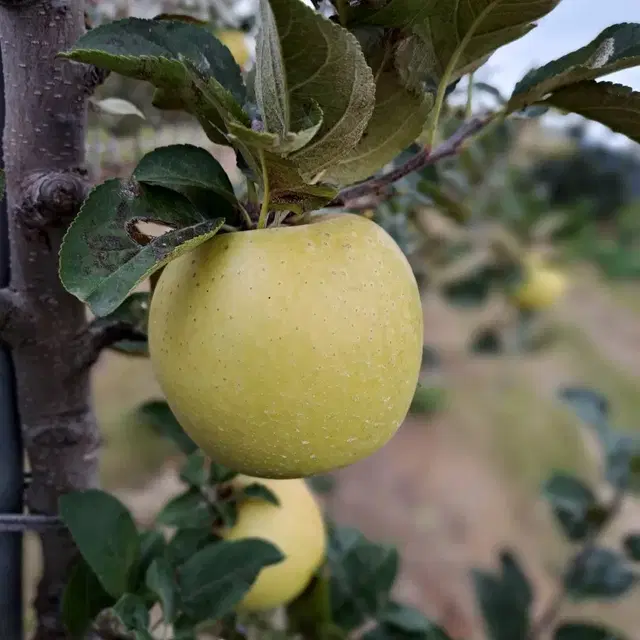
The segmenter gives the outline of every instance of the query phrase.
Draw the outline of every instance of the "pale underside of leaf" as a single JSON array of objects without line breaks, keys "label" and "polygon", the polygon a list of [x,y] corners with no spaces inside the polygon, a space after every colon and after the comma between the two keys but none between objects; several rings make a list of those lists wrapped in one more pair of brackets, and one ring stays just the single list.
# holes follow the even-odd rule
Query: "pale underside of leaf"
[{"label": "pale underside of leaf", "polygon": [[328,203],[337,195],[338,190],[330,186],[319,184],[310,184],[304,180],[297,168],[289,159],[273,154],[265,151],[265,156],[269,179],[270,189],[270,204],[273,209],[280,210],[288,210],[298,213],[319,209]]},{"label": "pale underside of leaf", "polygon": [[290,156],[305,180],[312,180],[357,144],[373,112],[375,97],[375,85],[373,76],[356,38],[346,30],[317,13],[298,0],[270,0],[280,38],[287,81],[292,130],[307,129],[296,125],[307,115],[311,103],[316,102],[323,115],[323,121],[312,141]]},{"label": "pale underside of leaf", "polygon": [[257,39],[256,49],[255,90],[257,102],[267,131],[283,138],[289,133],[290,121],[290,114],[286,74],[278,30],[272,8],[268,0],[260,0],[259,9],[261,24]]},{"label": "pale underside of leaf", "polygon": [[363,180],[372,175],[383,167],[418,138],[423,128],[434,101],[433,95],[428,93],[421,95],[405,89],[394,70],[379,73],[376,86],[376,106],[362,138],[353,150],[334,168],[329,169],[322,177],[323,181],[344,185]]},{"label": "pale underside of leaf", "polygon": [[91,102],[97,111],[108,115],[117,116],[136,116],[142,119],[146,119],[142,111],[132,103],[120,98],[112,97],[101,100],[92,100]]},{"label": "pale underside of leaf", "polygon": [[284,156],[303,148],[311,142],[322,127],[324,119],[322,109],[314,99],[306,109],[300,111],[296,120],[296,130],[288,133],[277,145],[276,152]]},{"label": "pale underside of leaf", "polygon": [[564,86],[578,82],[596,79],[617,71],[640,65],[640,24],[623,23],[610,26],[597,36],[591,43],[580,49],[529,72],[516,86],[508,104],[509,112],[516,111],[543,99],[546,95]]},{"label": "pale underside of leaf", "polygon": [[[207,132],[218,143],[224,142],[224,120],[228,113],[242,121],[247,119],[241,107],[246,98],[246,91],[239,68],[230,51],[206,29],[180,21],[164,21],[130,18],[99,26],[83,35],[72,49],[59,55],[108,69],[122,75],[150,82],[157,88],[153,102],[158,109],[184,109],[214,124]],[[210,104],[205,104],[200,93],[193,84],[192,71],[194,67],[215,98],[215,111]]]},{"label": "pale underside of leaf", "polygon": [[544,103],[574,113],[608,126],[612,131],[623,134],[640,144],[640,92],[635,92],[629,87],[612,83],[589,81],[585,81],[570,85],[551,94]]},{"label": "pale underside of leaf", "polygon": [[[399,50],[396,64],[399,70],[406,70],[409,86],[414,87],[417,78],[431,86],[437,86],[454,57],[458,57],[448,81],[452,81],[482,65],[495,50],[521,37],[535,27],[534,22],[553,10],[561,0],[391,0],[381,9],[372,13],[370,9],[355,13],[356,19],[371,24],[411,30],[419,39]],[[467,45],[458,50],[464,39]]]},{"label": "pale underside of leaf", "polygon": [[227,123],[229,131],[236,139],[241,141],[249,147],[267,150],[279,155],[286,156],[308,144],[319,130],[323,122],[322,113],[318,105],[314,103],[310,109],[306,123],[301,122],[302,126],[309,125],[297,132],[288,132],[282,140],[277,134],[264,131],[258,131],[234,122]]}]

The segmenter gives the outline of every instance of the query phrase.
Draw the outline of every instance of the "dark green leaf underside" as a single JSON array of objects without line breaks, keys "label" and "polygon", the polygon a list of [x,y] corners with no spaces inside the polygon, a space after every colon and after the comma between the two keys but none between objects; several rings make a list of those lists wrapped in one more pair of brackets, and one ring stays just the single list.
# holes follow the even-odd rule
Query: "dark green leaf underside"
[{"label": "dark green leaf underside", "polygon": [[631,88],[618,84],[590,81],[586,81],[568,86],[553,93],[545,100],[544,104],[575,113],[606,126],[615,132],[623,134],[636,142],[640,142],[640,92],[635,92]]}]

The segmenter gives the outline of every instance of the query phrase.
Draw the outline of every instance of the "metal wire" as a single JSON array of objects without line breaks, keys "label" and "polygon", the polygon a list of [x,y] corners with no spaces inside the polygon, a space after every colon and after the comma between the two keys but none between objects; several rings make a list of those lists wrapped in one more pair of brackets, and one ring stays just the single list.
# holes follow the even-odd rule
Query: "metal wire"
[{"label": "metal wire", "polygon": [[0,533],[9,532],[15,532],[38,531],[54,528],[61,528],[65,526],[63,522],[56,516],[21,514],[0,514]]}]

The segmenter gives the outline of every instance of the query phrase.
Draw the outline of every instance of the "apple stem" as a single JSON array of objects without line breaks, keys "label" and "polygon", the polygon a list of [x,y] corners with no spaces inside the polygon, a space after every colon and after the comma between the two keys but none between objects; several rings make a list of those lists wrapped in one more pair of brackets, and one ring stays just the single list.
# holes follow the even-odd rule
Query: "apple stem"
[{"label": "apple stem", "polygon": [[258,223],[258,229],[262,229],[266,228],[268,219],[269,207],[270,192],[268,170],[264,153],[264,151],[260,150],[260,159],[262,172],[263,190],[263,196],[259,218]]}]

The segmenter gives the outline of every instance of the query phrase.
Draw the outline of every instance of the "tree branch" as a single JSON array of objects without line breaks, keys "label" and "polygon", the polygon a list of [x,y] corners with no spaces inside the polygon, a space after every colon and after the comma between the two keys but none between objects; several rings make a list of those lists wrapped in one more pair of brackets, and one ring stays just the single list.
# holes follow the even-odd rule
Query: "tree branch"
[{"label": "tree branch", "polygon": [[[39,517],[56,518],[61,495],[98,486],[98,455],[100,435],[91,405],[89,370],[73,375],[79,347],[77,338],[87,327],[85,306],[63,288],[58,275],[58,253],[64,234],[90,186],[85,165],[86,100],[102,76],[58,56],[59,51],[69,49],[85,31],[82,0],[13,2],[0,2],[0,42],[5,82],[6,115],[4,149],[11,256],[11,287],[28,313],[32,340],[20,341],[12,349],[23,441],[33,478],[24,495],[29,513]],[[78,552],[67,529],[49,527],[40,530],[43,564],[35,602],[37,620],[33,640],[69,640],[60,616],[62,594]],[[9,305],[9,296],[5,296],[5,307]]]},{"label": "tree branch", "polygon": [[0,341],[9,346],[12,347],[25,343],[32,337],[32,323],[28,313],[25,308],[24,299],[16,291],[6,288],[0,290]]},{"label": "tree branch", "polygon": [[81,372],[92,366],[97,360],[103,350],[123,340],[146,342],[147,338],[146,334],[136,328],[132,324],[125,321],[101,318],[97,318],[80,334],[74,369]]},{"label": "tree branch", "polygon": [[404,164],[385,174],[347,188],[340,192],[336,198],[327,206],[333,208],[342,207],[354,209],[370,208],[383,199],[387,190],[392,184],[408,175],[456,154],[467,139],[474,135],[484,128],[494,118],[493,113],[491,116],[473,118],[464,123],[460,127],[453,135],[434,150],[426,148],[412,157]]},{"label": "tree branch", "polygon": [[78,204],[84,201],[89,190],[88,173],[84,168],[73,167],[63,171],[36,170],[25,176],[22,182],[22,202],[18,205],[23,212],[20,222],[28,229],[42,231],[49,227],[58,227],[67,226],[78,212]]},{"label": "tree branch", "polygon": [[[110,74],[110,70],[105,69],[90,65],[82,64],[82,69],[80,82],[83,87],[85,94],[89,97],[94,94],[97,88],[104,83]],[[79,65],[82,63],[73,63]]]}]

